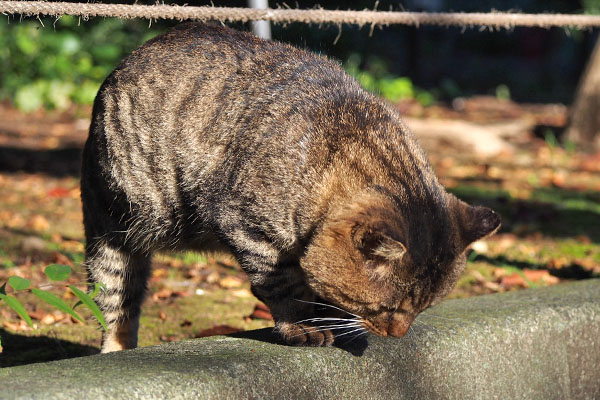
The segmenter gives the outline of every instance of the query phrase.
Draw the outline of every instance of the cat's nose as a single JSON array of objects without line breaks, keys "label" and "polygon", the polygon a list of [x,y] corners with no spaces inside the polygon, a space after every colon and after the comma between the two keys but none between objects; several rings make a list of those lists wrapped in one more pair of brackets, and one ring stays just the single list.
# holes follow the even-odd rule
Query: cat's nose
[{"label": "cat's nose", "polygon": [[393,318],[388,327],[388,335],[399,338],[404,336],[407,332],[411,325],[414,319],[414,316],[407,314],[395,314]]}]

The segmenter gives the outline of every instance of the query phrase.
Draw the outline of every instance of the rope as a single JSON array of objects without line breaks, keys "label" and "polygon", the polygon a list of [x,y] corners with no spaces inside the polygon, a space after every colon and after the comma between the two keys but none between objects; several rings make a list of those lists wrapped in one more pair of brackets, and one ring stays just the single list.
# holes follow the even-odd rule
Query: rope
[{"label": "rope", "polygon": [[515,27],[569,27],[583,29],[600,27],[600,15],[532,14],[522,14],[501,12],[481,13],[435,13],[421,12],[365,11],[350,11],[315,9],[308,10],[290,9],[258,9],[215,7],[204,6],[200,7],[168,5],[140,5],[28,1],[0,1],[0,12],[4,14],[20,14],[31,16],[45,15],[50,16],[74,15],[86,19],[90,17],[116,17],[125,19],[142,18],[153,20],[162,19],[243,22],[258,20],[266,20],[275,23],[285,23],[298,22],[316,24],[343,24],[376,26],[398,24],[414,26],[427,25],[454,26],[467,27],[480,26],[492,29],[511,29]]}]

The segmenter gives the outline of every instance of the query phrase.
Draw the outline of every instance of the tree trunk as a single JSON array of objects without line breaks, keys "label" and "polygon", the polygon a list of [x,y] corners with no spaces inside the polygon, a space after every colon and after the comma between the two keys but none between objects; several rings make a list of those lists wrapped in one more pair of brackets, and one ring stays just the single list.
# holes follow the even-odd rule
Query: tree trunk
[{"label": "tree trunk", "polygon": [[572,141],[581,146],[591,150],[596,149],[600,149],[600,40],[597,40],[592,54],[589,60],[585,71],[580,81],[576,96],[571,109],[570,122],[566,134],[566,139]]}]

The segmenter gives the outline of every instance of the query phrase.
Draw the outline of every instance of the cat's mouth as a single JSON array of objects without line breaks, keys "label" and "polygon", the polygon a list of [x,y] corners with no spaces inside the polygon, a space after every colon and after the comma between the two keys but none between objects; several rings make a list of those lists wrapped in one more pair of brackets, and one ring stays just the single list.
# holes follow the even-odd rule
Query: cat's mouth
[{"label": "cat's mouth", "polygon": [[363,319],[362,326],[369,331],[379,336],[390,336],[400,338],[404,336],[408,331],[415,317],[414,315],[406,313],[395,313],[391,315],[382,315],[377,317],[372,320]]}]

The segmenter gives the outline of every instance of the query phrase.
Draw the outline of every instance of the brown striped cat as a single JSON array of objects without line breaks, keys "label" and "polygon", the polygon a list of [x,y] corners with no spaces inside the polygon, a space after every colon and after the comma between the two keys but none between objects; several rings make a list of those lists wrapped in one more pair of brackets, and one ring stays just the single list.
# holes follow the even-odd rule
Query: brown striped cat
[{"label": "brown striped cat", "polygon": [[[101,282],[107,287],[99,302],[110,330],[104,335],[102,352],[136,347],[140,309],[146,289],[152,254],[157,250],[225,250],[232,253],[249,276],[254,294],[271,308],[280,335],[287,344],[319,346],[332,344],[336,336],[360,329],[384,336],[403,337],[416,315],[451,291],[465,265],[465,249],[470,243],[496,231],[501,220],[488,208],[468,206],[442,189],[423,152],[395,110],[379,99],[365,91],[334,62],[285,44],[270,42],[228,28],[187,23],[151,40],[129,55],[104,82],[95,101],[89,137],[85,146],[81,184],[86,238],[86,262],[91,282]],[[330,305],[331,315],[317,318],[314,306],[319,303]]]}]

